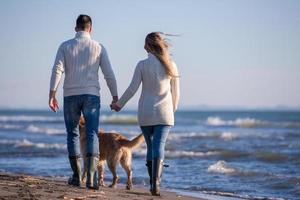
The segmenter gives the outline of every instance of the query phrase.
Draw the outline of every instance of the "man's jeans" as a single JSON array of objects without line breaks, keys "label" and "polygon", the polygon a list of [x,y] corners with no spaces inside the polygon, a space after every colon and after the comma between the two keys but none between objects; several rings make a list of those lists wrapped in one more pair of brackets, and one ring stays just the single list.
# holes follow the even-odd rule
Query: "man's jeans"
[{"label": "man's jeans", "polygon": [[171,126],[165,125],[155,125],[153,126],[141,126],[141,129],[143,133],[147,147],[147,161],[151,161],[153,159],[164,159],[164,155],[165,145]]},{"label": "man's jeans", "polygon": [[83,156],[99,156],[99,150],[98,129],[99,123],[100,101],[100,97],[93,95],[76,95],[72,96],[64,97],[64,114],[65,124],[67,132],[67,145],[69,157],[80,157],[79,130],[79,126],[78,126],[81,114],[82,113],[85,119],[86,131],[87,144],[86,148],[87,155]]}]

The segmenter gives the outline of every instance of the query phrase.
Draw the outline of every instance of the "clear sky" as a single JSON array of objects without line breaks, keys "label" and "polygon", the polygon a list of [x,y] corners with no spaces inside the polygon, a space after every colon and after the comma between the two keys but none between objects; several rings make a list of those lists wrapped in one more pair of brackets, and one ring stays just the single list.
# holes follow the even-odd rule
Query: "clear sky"
[{"label": "clear sky", "polygon": [[[294,106],[300,106],[300,0],[282,0],[205,0],[150,0],[96,1],[26,0],[1,0],[0,5],[0,17],[1,21],[0,38],[0,107],[37,108],[47,108],[50,75],[56,52],[59,45],[63,41],[74,37],[75,20],[79,14],[89,14],[93,20],[93,30],[92,37],[100,42],[107,48],[116,76],[120,95],[124,92],[131,79],[136,63],[148,55],[143,49],[144,39],[147,33],[157,30],[182,36],[170,38],[173,46],[171,50],[173,57],[179,68],[181,77],[181,107],[201,105],[222,106],[270,107],[279,105]],[[106,105],[111,101],[106,84],[101,80],[102,103]],[[135,98],[128,103],[128,107],[136,107],[139,92]],[[59,88],[59,99],[62,105],[62,83]]]}]

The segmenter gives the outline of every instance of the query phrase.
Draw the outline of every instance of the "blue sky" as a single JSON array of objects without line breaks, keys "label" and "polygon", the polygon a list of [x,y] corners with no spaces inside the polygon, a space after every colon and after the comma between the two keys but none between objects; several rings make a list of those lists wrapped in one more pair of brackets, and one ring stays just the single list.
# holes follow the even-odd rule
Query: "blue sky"
[{"label": "blue sky", "polygon": [[[30,0],[26,1],[4,0],[0,2],[1,31],[0,36],[1,71],[0,76],[0,107],[35,108],[47,108],[50,74],[57,48],[61,42],[74,37],[74,29],[76,17],[82,13],[90,15],[93,20],[93,30],[92,37],[102,43],[107,48],[117,79],[120,95],[124,92],[131,79],[136,63],[147,56],[143,48],[144,38],[150,31],[161,31],[174,34],[178,34],[182,36],[170,38],[173,46],[171,50],[173,57],[179,68],[181,76],[181,108],[199,105],[221,106],[270,107],[279,105],[294,106],[300,106],[300,1],[279,0],[222,0],[185,0],[145,1],[141,0],[115,1],[88,1]],[[110,101],[110,95],[102,78],[101,83],[102,104],[107,105]],[[128,103],[128,107],[136,107],[139,93]],[[62,105],[62,83],[59,89],[59,98]]]}]

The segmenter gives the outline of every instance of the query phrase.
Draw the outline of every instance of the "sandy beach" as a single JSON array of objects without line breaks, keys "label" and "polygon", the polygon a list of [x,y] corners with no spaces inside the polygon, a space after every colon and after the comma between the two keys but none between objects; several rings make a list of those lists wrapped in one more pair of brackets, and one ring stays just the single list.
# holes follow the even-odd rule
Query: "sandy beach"
[{"label": "sandy beach", "polygon": [[124,199],[145,200],[158,199],[173,200],[177,199],[186,200],[194,200],[198,198],[184,196],[171,192],[167,192],[163,191],[161,197],[155,197],[151,196],[147,189],[140,186],[136,186],[130,191],[125,190],[123,185],[119,185],[118,189],[113,189],[106,187],[101,187],[99,191],[91,190],[87,190],[84,188],[73,187],[67,185],[65,180],[61,180],[58,178],[45,177],[33,176],[14,174],[4,173],[0,173],[0,200],[10,200],[17,199],[21,200],[54,199],[76,200],[89,199],[104,199],[117,200]]}]

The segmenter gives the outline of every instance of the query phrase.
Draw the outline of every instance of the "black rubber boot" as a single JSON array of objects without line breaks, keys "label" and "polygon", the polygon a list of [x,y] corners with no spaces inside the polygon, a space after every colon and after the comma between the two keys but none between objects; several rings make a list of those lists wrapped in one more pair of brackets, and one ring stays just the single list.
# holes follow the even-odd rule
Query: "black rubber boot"
[{"label": "black rubber boot", "polygon": [[148,170],[149,178],[150,188],[150,192],[152,192],[152,161],[147,161],[146,165]]},{"label": "black rubber boot", "polygon": [[162,172],[163,164],[163,160],[155,158],[152,162],[152,190],[151,192],[153,196],[160,196],[160,185]]},{"label": "black rubber boot", "polygon": [[89,189],[99,190],[99,186],[97,182],[98,181],[97,176],[97,167],[99,163],[99,158],[96,156],[90,156],[86,158],[87,160],[87,172],[86,187]]},{"label": "black rubber boot", "polygon": [[70,166],[71,166],[73,173],[72,177],[70,179],[69,177],[68,184],[70,185],[77,186],[81,186],[81,180],[82,176],[81,173],[82,175],[81,168],[81,159],[82,158],[74,156],[76,157],[69,157]]}]

